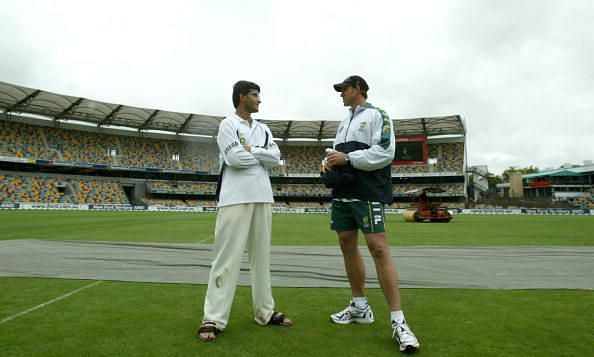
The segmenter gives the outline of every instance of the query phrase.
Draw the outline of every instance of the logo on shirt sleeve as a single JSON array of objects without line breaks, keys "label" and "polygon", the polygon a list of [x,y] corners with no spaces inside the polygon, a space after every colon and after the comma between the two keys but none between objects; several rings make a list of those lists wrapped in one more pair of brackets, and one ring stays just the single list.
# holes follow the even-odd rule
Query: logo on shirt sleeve
[{"label": "logo on shirt sleeve", "polygon": [[224,153],[226,154],[233,148],[239,145],[237,141],[235,141],[233,142],[225,148]]}]

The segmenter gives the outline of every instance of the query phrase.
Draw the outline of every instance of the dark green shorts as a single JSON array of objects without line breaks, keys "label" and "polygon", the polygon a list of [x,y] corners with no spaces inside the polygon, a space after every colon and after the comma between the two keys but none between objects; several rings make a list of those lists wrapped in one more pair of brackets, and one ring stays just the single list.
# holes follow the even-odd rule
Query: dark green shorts
[{"label": "dark green shorts", "polygon": [[346,202],[332,200],[331,219],[331,229],[338,232],[345,231],[350,231],[360,229],[364,234],[384,232],[385,228],[384,223],[385,219],[383,203],[378,202],[362,201]]}]

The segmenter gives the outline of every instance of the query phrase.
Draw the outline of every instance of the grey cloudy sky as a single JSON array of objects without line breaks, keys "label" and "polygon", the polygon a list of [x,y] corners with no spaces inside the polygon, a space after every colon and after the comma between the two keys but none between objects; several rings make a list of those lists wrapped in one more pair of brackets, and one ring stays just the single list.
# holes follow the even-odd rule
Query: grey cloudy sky
[{"label": "grey cloudy sky", "polygon": [[542,169],[594,158],[594,0],[534,0],[398,1],[302,0],[297,2],[253,0],[185,1],[60,1],[0,0],[0,81],[66,94],[121,104],[203,114],[226,115],[232,111],[231,84],[240,79],[254,80],[262,86],[262,102],[257,118],[287,120],[338,120],[346,113],[331,85],[351,74],[360,74],[370,83],[370,102],[385,109],[393,119],[458,114],[466,118],[469,165],[488,164],[490,171],[499,174],[504,168],[534,165]]}]

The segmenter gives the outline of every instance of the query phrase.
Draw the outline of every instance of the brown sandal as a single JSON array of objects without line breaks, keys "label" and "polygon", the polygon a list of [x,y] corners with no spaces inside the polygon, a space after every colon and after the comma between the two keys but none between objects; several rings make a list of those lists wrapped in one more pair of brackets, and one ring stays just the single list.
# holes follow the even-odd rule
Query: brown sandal
[{"label": "brown sandal", "polygon": [[293,324],[291,320],[287,318],[285,314],[280,312],[273,312],[273,313],[267,325],[283,326],[287,327],[292,325]]},{"label": "brown sandal", "polygon": [[[197,334],[199,339],[204,342],[214,342],[218,333],[221,332],[216,326],[216,323],[211,321],[205,321],[198,329]],[[213,334],[206,336],[202,336],[202,334]]]}]

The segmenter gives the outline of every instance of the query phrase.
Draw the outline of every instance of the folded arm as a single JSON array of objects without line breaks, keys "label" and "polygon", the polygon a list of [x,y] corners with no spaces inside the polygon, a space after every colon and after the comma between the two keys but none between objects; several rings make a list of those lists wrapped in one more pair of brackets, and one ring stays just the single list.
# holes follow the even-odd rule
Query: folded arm
[{"label": "folded arm", "polygon": [[243,146],[241,145],[237,136],[237,130],[235,129],[230,121],[222,121],[217,138],[217,142],[219,149],[222,154],[226,164],[233,167],[244,168],[260,165],[260,161],[251,153],[245,150]]}]

